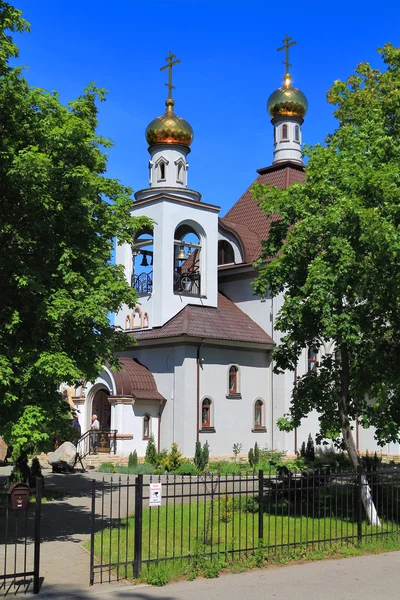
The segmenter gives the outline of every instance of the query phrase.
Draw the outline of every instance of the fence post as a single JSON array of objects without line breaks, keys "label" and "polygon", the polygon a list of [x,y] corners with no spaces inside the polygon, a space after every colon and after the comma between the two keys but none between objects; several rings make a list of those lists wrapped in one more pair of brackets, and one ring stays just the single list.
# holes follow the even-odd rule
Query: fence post
[{"label": "fence post", "polygon": [[362,468],[359,464],[357,467],[357,532],[358,542],[361,543],[362,541],[362,513],[363,509],[362,500],[362,487],[363,483],[362,478]]},{"label": "fence post", "polygon": [[142,568],[142,525],[143,503],[143,475],[139,474],[136,479],[135,488],[135,508],[134,521],[135,525],[134,536],[134,577],[137,578],[140,576]]},{"label": "fence post", "polygon": [[259,504],[258,515],[258,542],[259,548],[262,543],[264,535],[263,526],[263,490],[264,482],[263,471],[261,468],[258,473],[258,500]]},{"label": "fence post", "polygon": [[[91,495],[91,527],[90,550],[90,585],[92,586],[94,583],[94,555],[95,533],[95,510],[96,488],[96,481],[92,478]],[[102,492],[104,495],[104,488]]]},{"label": "fence post", "polygon": [[38,477],[36,480],[36,493],[35,514],[34,537],[34,569],[33,592],[34,594],[38,594],[40,590],[40,555],[41,533],[41,511],[42,489],[42,478]]}]

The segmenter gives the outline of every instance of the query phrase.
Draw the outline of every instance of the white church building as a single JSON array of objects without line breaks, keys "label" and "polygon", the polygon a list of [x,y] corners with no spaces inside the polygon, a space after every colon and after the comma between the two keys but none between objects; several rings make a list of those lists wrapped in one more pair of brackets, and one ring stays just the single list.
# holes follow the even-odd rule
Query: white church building
[{"label": "white church building", "polygon": [[[296,432],[280,432],[275,422],[288,411],[294,380],[293,371],[278,375],[273,373],[272,349],[282,335],[273,325],[284,298],[254,296],[252,282],[256,275],[253,265],[269,232],[270,222],[260,211],[249,187],[224,216],[220,216],[220,208],[203,200],[200,193],[190,188],[188,157],[193,139],[192,126],[175,114],[172,93],[172,70],[174,55],[168,56],[169,90],[165,113],[151,122],[146,129],[149,157],[149,186],[135,193],[131,216],[147,216],[154,220],[154,230],[142,231],[131,245],[116,246],[116,262],[124,265],[127,281],[138,291],[139,299],[136,308],[123,307],[115,317],[115,325],[123,329],[133,344],[120,355],[122,369],[117,372],[106,367],[96,380],[76,390],[74,399],[83,432],[89,428],[92,414],[97,413],[102,428],[116,430],[117,454],[124,457],[134,450],[142,457],[152,433],[159,449],[168,448],[176,441],[184,456],[193,457],[196,441],[209,443],[211,457],[231,457],[233,444],[240,443],[244,454],[257,442],[259,446],[295,453],[308,436],[317,432],[317,415],[310,415]],[[257,170],[256,182],[285,188],[304,179],[304,167],[301,156],[302,126],[307,109],[307,99],[301,91],[293,87],[287,71],[283,84],[269,97],[268,108],[274,132],[274,159],[272,165]],[[333,351],[329,344],[307,350],[299,359],[296,375],[301,376],[309,369],[315,369],[321,355]],[[377,449],[372,430],[364,430],[355,423],[355,439],[360,451]],[[383,452],[399,453],[398,445],[390,444]]]}]

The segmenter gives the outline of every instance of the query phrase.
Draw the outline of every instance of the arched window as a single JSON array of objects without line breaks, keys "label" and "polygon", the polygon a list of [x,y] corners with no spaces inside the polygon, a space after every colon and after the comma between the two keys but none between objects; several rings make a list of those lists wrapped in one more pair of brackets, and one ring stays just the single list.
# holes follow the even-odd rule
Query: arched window
[{"label": "arched window", "polygon": [[235,366],[231,366],[229,370],[229,381],[228,388],[229,386],[228,392],[231,393],[237,393],[238,391],[238,368]]},{"label": "arched window", "polygon": [[201,291],[201,274],[202,266],[201,262],[202,258],[201,253],[202,248],[200,236],[191,225],[184,223],[176,228],[174,238],[174,292],[178,294],[193,295],[200,295]]},{"label": "arched window", "polygon": [[256,429],[264,428],[263,401],[259,399],[255,401],[254,408],[254,428]]},{"label": "arched window", "polygon": [[180,161],[177,165],[177,182],[183,183],[183,166],[181,162]]},{"label": "arched window", "polygon": [[300,130],[298,125],[296,125],[295,128],[295,141],[299,142],[300,140]]},{"label": "arched window", "polygon": [[282,127],[282,140],[287,140],[288,138],[288,127],[285,123]]},{"label": "arched window", "polygon": [[318,349],[315,347],[310,347],[308,350],[308,371],[314,371],[314,373],[317,369],[318,357]]},{"label": "arched window", "polygon": [[201,424],[202,428],[211,427],[211,399],[209,398],[205,398],[202,403]]},{"label": "arched window", "polygon": [[220,240],[218,243],[218,265],[222,265],[234,263],[234,252],[233,248],[231,244],[225,240]]},{"label": "arched window", "polygon": [[153,232],[149,229],[141,231],[135,238],[132,248],[132,263],[131,286],[140,294],[147,294],[152,292],[153,274],[153,258],[154,254],[153,249]]},{"label": "arched window", "polygon": [[165,164],[164,162],[160,162],[159,165],[160,173],[159,177],[159,181],[161,180],[165,180]]},{"label": "arched window", "polygon": [[149,439],[151,434],[151,419],[150,415],[146,414],[143,417],[143,439]]}]

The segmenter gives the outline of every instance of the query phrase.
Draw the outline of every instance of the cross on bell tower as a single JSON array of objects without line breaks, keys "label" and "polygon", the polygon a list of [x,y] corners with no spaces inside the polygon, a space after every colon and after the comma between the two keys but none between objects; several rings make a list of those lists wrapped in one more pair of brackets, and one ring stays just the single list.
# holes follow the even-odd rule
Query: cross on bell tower
[{"label": "cross on bell tower", "polygon": [[172,51],[170,51],[168,57],[165,59],[167,63],[168,64],[159,69],[162,71],[168,69],[169,73],[168,74],[168,83],[164,84],[168,87],[168,98],[172,99],[172,89],[175,89],[175,86],[172,85],[172,67],[180,63],[182,61],[179,59],[175,60],[172,60],[176,58],[176,55],[173,55]]},{"label": "cross on bell tower", "polygon": [[286,52],[286,60],[281,62],[286,65],[286,70],[285,74],[289,74],[289,67],[292,66],[289,62],[289,48],[292,46],[297,44],[297,41],[292,41],[294,42],[288,43],[293,39],[287,35],[289,34],[286,34],[286,36],[284,40],[282,40],[282,41],[284,45],[276,50],[279,51],[285,50]]}]

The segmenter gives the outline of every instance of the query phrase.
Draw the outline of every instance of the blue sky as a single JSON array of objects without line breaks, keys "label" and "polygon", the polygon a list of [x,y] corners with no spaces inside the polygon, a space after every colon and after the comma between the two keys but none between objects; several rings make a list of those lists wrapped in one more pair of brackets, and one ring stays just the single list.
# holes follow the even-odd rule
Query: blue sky
[{"label": "blue sky", "polygon": [[20,63],[29,66],[27,77],[31,85],[58,91],[64,103],[77,96],[89,82],[93,81],[109,90],[108,99],[100,110],[100,132],[114,140],[115,146],[109,153],[109,174],[136,190],[147,187],[147,147],[144,134],[147,123],[164,112],[166,72],[159,72],[170,49],[183,62],[174,69],[176,113],[190,122],[195,134],[190,156],[189,187],[202,192],[204,201],[222,206],[222,216],[253,181],[256,169],[269,165],[272,160],[272,129],[265,104],[271,92],[280,85],[284,71],[283,54],[276,52],[287,32],[298,43],[291,51],[293,82],[308,96],[309,108],[303,128],[303,140],[310,145],[322,141],[335,127],[331,106],[326,103],[325,94],[334,80],[347,78],[361,60],[380,68],[382,63],[375,49],[388,41],[400,46],[400,2],[388,0],[379,4],[376,0],[303,0],[299,3],[263,0],[47,0],[14,0],[31,24],[31,33],[18,36]]}]

